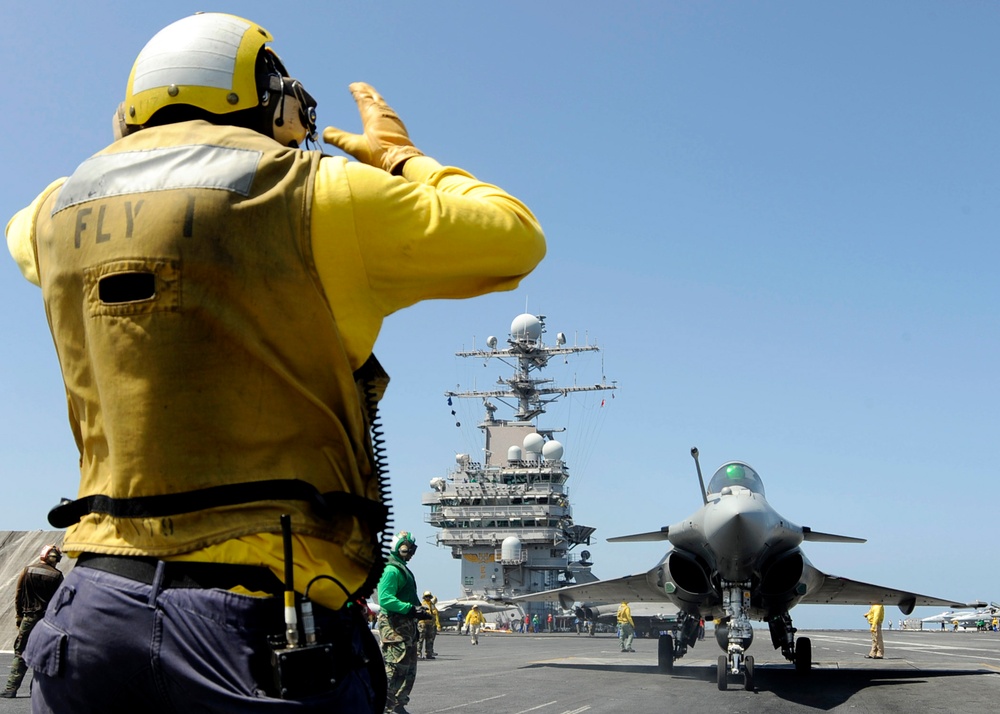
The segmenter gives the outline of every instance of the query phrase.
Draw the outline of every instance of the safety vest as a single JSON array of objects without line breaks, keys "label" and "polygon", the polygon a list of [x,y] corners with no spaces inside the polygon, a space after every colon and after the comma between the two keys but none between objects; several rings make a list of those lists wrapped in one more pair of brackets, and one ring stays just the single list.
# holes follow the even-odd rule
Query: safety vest
[{"label": "safety vest", "polygon": [[321,154],[283,147],[254,131],[193,121],[145,129],[117,142],[85,162],[39,209],[34,237],[44,302],[65,382],[70,419],[80,454],[81,483],[77,500],[53,510],[49,520],[58,527],[67,527],[65,550],[162,556],[187,552],[247,534],[280,531],[280,514],[291,513],[294,531],[338,543],[358,565],[372,564],[385,514],[373,465],[365,404],[313,264],[309,227],[313,180]]}]

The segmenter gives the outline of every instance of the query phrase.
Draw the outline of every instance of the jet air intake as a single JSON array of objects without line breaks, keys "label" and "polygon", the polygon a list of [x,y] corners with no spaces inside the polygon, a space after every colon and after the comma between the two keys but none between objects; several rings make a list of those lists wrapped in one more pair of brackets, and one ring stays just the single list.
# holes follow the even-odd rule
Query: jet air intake
[{"label": "jet air intake", "polygon": [[803,574],[804,566],[804,560],[801,551],[794,549],[778,556],[771,561],[762,569],[761,590],[762,595],[767,599],[779,598],[785,596],[794,596],[797,587]]},{"label": "jet air intake", "polygon": [[671,601],[696,608],[708,598],[712,591],[710,581],[705,569],[694,557],[678,550],[673,550],[667,556],[659,568],[654,571],[656,578],[655,586],[664,592]]},{"label": "jet air intake", "polygon": [[808,593],[817,589],[822,585],[823,575],[813,567],[800,549],[796,548],[781,554],[767,562],[762,569],[760,591],[763,607],[770,614],[780,614],[785,612],[796,604]]}]

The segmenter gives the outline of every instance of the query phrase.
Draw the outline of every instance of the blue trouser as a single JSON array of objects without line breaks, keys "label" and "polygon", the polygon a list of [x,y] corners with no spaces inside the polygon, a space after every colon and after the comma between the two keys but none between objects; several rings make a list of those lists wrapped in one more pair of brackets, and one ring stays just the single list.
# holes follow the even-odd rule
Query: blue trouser
[{"label": "blue trouser", "polygon": [[219,712],[373,712],[373,693],[368,673],[363,665],[363,648],[371,652],[373,636],[356,618],[316,607],[318,623],[328,632],[341,631],[348,665],[338,676],[337,686],[330,692],[300,700],[283,700],[275,696],[267,636],[283,632],[283,604],[280,597],[256,598],[219,589],[163,588],[163,563],[158,564],[152,585],[79,565],[70,572],[48,606],[45,618],[35,627],[23,657],[33,670],[32,711],[80,714],[126,712],[172,713]]}]

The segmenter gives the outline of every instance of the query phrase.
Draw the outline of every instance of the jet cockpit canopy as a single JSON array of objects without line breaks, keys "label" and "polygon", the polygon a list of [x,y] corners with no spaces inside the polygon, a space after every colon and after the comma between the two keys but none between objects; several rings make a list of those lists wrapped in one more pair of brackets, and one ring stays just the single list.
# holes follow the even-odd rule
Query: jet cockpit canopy
[{"label": "jet cockpit canopy", "polygon": [[746,488],[755,493],[765,497],[764,488],[760,477],[752,467],[742,462],[734,461],[725,464],[717,470],[711,479],[707,489],[709,494],[719,494],[726,487],[738,486]]}]

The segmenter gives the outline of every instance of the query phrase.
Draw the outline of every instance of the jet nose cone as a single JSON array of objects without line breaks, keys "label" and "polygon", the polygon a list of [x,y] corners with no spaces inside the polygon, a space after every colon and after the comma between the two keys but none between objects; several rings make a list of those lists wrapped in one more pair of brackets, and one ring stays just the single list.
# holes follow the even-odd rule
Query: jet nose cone
[{"label": "jet nose cone", "polygon": [[715,507],[708,510],[705,522],[705,536],[717,558],[717,566],[722,578],[733,581],[744,581],[750,578],[756,557],[761,551],[772,524],[769,510],[750,492],[742,489],[738,492],[721,496]]}]

